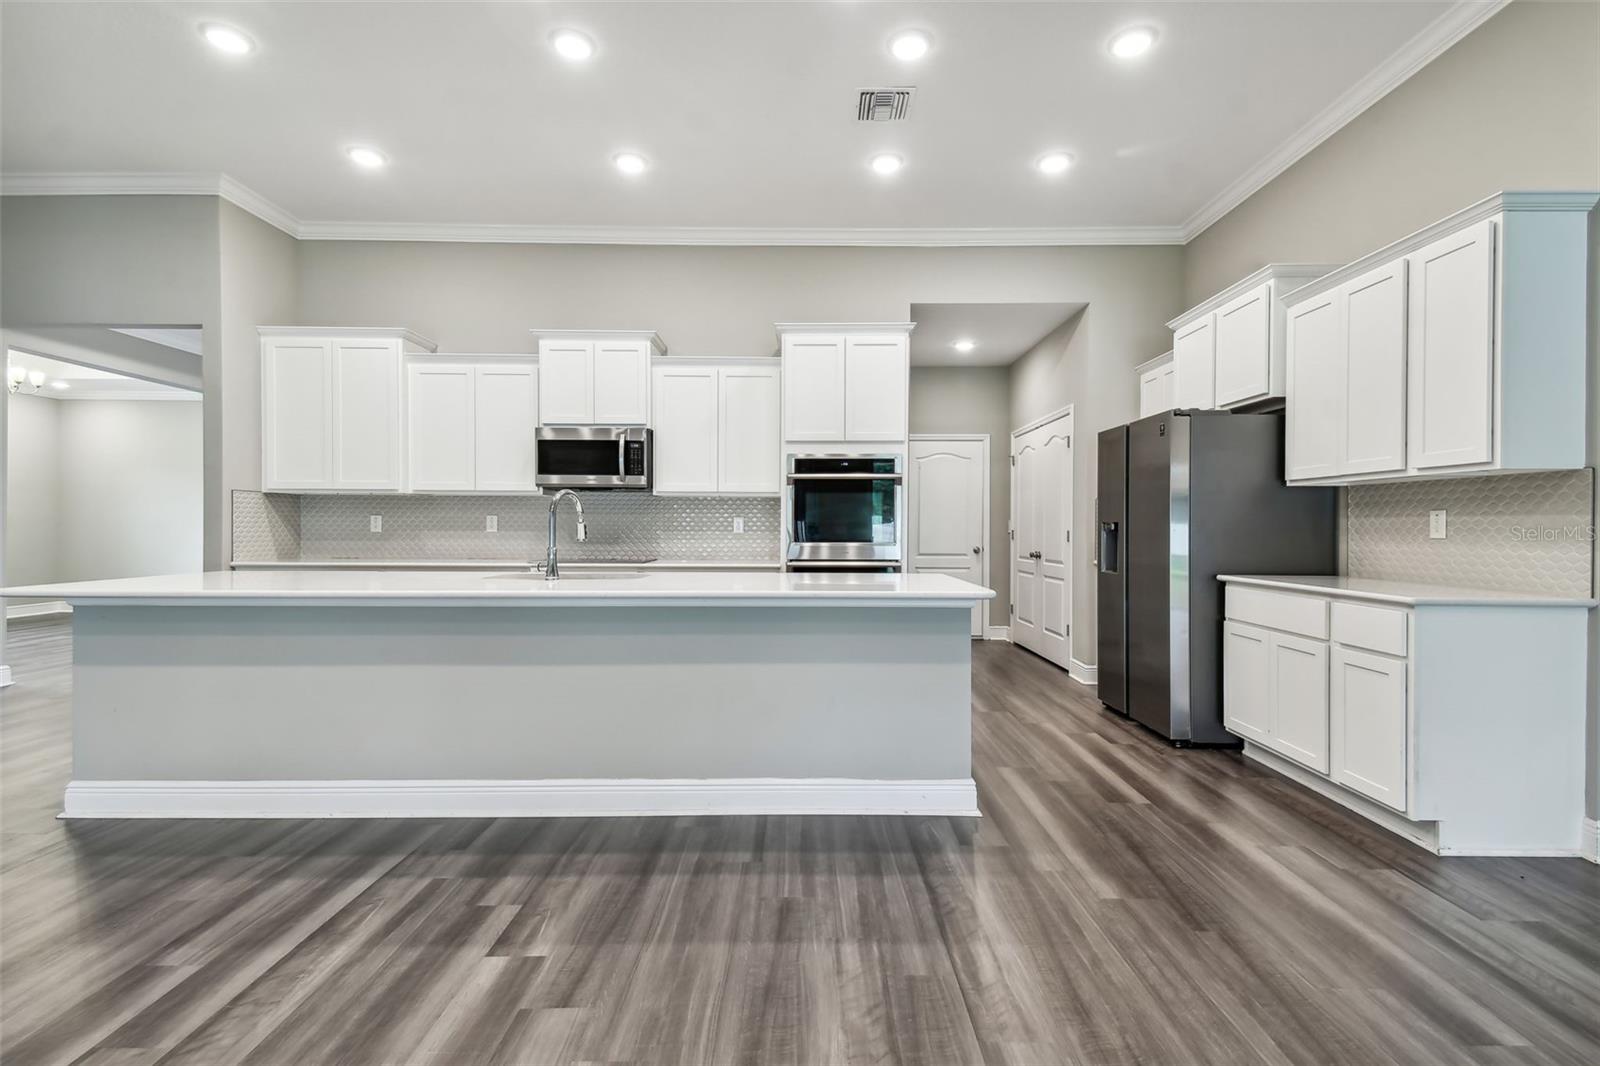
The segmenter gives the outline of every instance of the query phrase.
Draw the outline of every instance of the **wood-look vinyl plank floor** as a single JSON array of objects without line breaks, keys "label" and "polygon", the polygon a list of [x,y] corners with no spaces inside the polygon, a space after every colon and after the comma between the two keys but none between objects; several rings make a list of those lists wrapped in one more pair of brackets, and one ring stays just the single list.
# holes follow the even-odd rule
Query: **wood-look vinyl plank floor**
[{"label": "wood-look vinyl plank floor", "polygon": [[975,646],[973,751],[983,819],[830,817],[61,823],[55,817],[70,768],[71,632],[58,620],[13,626],[9,652],[19,683],[0,693],[0,1063],[183,1066],[343,1064],[766,1063],[1126,1063],[1589,1064],[1600,1062],[1600,868],[1579,860],[1436,858],[1226,751],[1177,750],[1104,709],[1062,671],[1008,644]]}]

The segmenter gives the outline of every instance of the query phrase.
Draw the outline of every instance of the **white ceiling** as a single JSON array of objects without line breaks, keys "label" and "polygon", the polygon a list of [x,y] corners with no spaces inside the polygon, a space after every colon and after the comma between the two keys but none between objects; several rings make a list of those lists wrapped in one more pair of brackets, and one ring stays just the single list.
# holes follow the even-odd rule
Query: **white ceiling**
[{"label": "white ceiling", "polygon": [[[911,304],[911,318],[917,324],[911,335],[910,355],[912,364],[920,366],[1007,366],[1032,348],[1053,330],[1086,307],[1084,303],[1003,303],[969,304]],[[954,342],[967,338],[975,342],[974,350],[964,354],[953,349]]]},{"label": "white ceiling", "polygon": [[[553,235],[593,226],[633,232],[666,227],[953,232],[997,227],[1009,241],[1176,240],[1303,152],[1499,5],[1416,2],[1186,3],[741,3],[491,4],[461,3],[5,3],[0,49],[4,165],[8,191],[85,182],[85,173],[174,188],[196,175],[226,175],[237,198],[305,236],[361,234],[361,225],[548,227]],[[854,121],[857,88],[916,85],[912,118],[899,126]],[[248,31],[260,47],[242,60],[217,54],[198,37],[198,24],[216,17]],[[1138,22],[1160,30],[1156,49],[1132,64],[1111,58],[1104,46],[1113,31]],[[557,26],[591,33],[600,51],[584,66],[560,60],[546,43]],[[917,64],[899,63],[885,49],[890,34],[910,26],[932,33],[934,50]],[[341,153],[352,142],[380,146],[393,163],[382,173],[358,172]],[[1078,163],[1059,180],[1042,179],[1031,162],[1051,148],[1073,152]],[[653,168],[637,180],[619,176],[609,160],[624,148],[645,153]],[[907,167],[890,181],[869,173],[865,161],[878,149],[903,153]]]},{"label": "white ceiling", "polygon": [[45,386],[35,395],[54,400],[94,400],[105,399],[198,401],[202,396],[197,392],[115,373],[94,367],[77,364],[12,349],[7,352],[7,367],[20,367],[28,371],[39,371],[45,375]]}]

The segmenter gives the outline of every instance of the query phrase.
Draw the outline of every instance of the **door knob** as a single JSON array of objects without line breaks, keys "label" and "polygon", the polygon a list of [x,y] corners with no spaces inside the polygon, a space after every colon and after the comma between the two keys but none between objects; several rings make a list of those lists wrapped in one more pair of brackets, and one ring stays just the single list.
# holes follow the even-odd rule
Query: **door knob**
[{"label": "door knob", "polygon": [[1042,552],[1036,550],[1029,553],[1029,557],[1036,560],[1042,558]]},{"label": "door knob", "polygon": [[981,546],[975,546],[972,550],[975,555],[981,554],[982,549]]}]

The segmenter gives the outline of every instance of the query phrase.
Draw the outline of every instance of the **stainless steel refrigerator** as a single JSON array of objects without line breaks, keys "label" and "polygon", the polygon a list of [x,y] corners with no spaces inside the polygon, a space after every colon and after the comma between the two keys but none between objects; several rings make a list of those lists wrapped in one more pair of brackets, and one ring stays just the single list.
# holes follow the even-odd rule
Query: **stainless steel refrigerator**
[{"label": "stainless steel refrigerator", "polygon": [[1172,410],[1100,433],[1098,443],[1098,691],[1101,702],[1179,743],[1231,743],[1237,739],[1223,729],[1221,712],[1223,592],[1216,578],[1219,573],[1332,574],[1336,567],[1336,497],[1334,488],[1288,488],[1284,483],[1284,415]]}]

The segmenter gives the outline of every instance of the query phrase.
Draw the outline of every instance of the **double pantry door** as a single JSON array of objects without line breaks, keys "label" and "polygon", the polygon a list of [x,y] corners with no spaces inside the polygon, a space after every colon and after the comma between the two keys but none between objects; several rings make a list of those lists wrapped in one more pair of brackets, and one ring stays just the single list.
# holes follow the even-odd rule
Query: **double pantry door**
[{"label": "double pantry door", "polygon": [[1067,410],[1011,435],[1012,489],[1011,591],[1013,606],[1010,628],[1011,640],[1066,670],[1070,661],[1071,581],[1071,532],[1073,479],[1071,410]]}]

